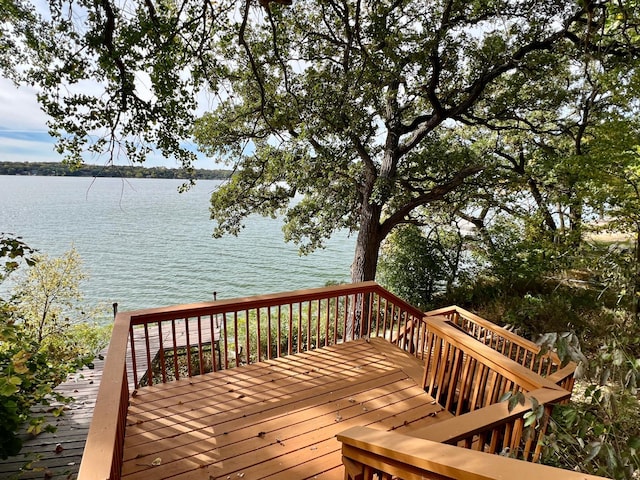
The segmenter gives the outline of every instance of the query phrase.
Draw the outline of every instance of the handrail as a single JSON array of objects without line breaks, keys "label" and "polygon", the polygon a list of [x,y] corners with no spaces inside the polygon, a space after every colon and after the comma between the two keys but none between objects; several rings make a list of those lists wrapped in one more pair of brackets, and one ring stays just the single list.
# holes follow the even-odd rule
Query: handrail
[{"label": "handrail", "polygon": [[[501,402],[425,427],[411,431],[411,436],[447,444],[456,445],[493,454],[507,454],[512,457],[527,461],[539,462],[542,451],[542,439],[554,405],[567,401],[571,397],[571,392],[560,389],[543,388],[527,393],[523,404],[518,403],[514,408],[509,408],[508,402]],[[534,402],[545,410],[538,428],[531,429],[521,447],[524,428],[524,416],[534,408]]]},{"label": "handrail", "polygon": [[431,396],[447,410],[457,416],[495,403],[507,392],[513,390],[526,392],[542,388],[559,389],[557,385],[550,380],[543,377],[478,341],[454,325],[445,317],[432,316],[427,318],[428,327],[427,348],[431,354],[426,357],[423,387]]},{"label": "handrail", "polygon": [[290,354],[365,336],[382,337],[417,355],[423,353],[415,348],[425,334],[422,312],[384,289],[374,282],[359,283],[242,298],[117,313],[91,426],[78,478],[82,480],[119,479],[126,418],[130,391],[160,382],[166,382],[185,376],[191,376]]},{"label": "handrail", "polygon": [[489,462],[484,453],[392,432],[387,432],[364,427],[353,427],[336,436],[343,445],[342,451],[345,468],[345,480],[370,480],[374,478],[389,478],[406,479],[429,478],[464,480],[496,480],[510,478],[521,480],[594,480],[604,478],[533,463],[528,463],[498,455],[493,456]]},{"label": "handrail", "polygon": [[119,479],[122,460],[124,432],[129,398],[129,391],[126,379],[126,362],[127,344],[130,322],[130,316],[125,313],[118,313],[115,319],[110,344],[107,352],[97,397],[78,475],[78,479]]},{"label": "handrail", "polygon": [[[514,343],[538,354],[541,349],[539,345],[516,334],[467,310],[455,305],[425,312],[425,316],[446,316],[455,323],[462,326],[462,320],[466,320],[495,334],[508,339]],[[479,332],[474,332],[473,329],[467,329],[468,333],[472,334],[474,337],[478,338]]]},{"label": "handrail", "polygon": [[[543,352],[541,346],[483,318],[457,306],[451,306],[424,313],[426,317],[437,316],[444,316],[475,338],[484,344],[543,376],[547,376],[563,368],[562,361],[554,351]],[[575,363],[572,368],[575,370]]]}]

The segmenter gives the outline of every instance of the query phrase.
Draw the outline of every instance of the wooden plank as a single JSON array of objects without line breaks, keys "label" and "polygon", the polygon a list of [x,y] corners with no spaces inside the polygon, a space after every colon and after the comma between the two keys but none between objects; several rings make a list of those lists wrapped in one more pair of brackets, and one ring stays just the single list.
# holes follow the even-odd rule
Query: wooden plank
[{"label": "wooden plank", "polygon": [[[75,478],[78,472],[92,416],[98,389],[100,383],[106,352],[104,351],[93,361],[93,368],[86,367],[68,377],[66,381],[56,387],[56,391],[75,399],[65,407],[63,416],[53,417],[49,407],[38,406],[33,411],[38,414],[44,414],[48,422],[57,427],[55,432],[44,432],[37,436],[22,433],[23,448],[20,455],[0,461],[0,478],[9,478],[19,473],[21,478],[27,479],[47,477],[53,479],[62,479]],[[24,466],[31,461],[27,468]]]},{"label": "wooden plank", "polygon": [[[291,384],[291,378],[286,377],[286,371],[275,372],[272,367],[268,370],[272,373],[280,373],[285,376],[278,380],[271,378],[266,374],[254,371],[255,379],[237,383],[221,385],[212,390],[206,389],[207,394],[202,394],[202,387],[195,389],[186,382],[182,383],[185,389],[185,393],[171,396],[173,403],[179,397],[178,404],[160,408],[155,404],[148,402],[140,402],[138,397],[132,399],[129,415],[128,423],[131,427],[128,432],[131,436],[138,430],[142,430],[147,434],[156,427],[161,428],[185,421],[185,415],[194,420],[202,416],[214,415],[231,408],[240,408],[244,405],[260,402],[278,402],[278,395],[288,395],[302,388],[311,399],[327,389],[335,389],[334,382],[347,377],[352,378],[357,374],[343,369],[341,376],[336,374],[329,375],[314,367],[315,373],[316,386],[299,381]],[[363,368],[357,376],[362,379],[366,379],[367,375],[380,376],[381,370],[368,372]],[[193,402],[189,402],[185,399],[194,397],[198,399]],[[216,398],[216,403],[211,402],[211,398]],[[176,417],[175,421],[170,421],[172,417]],[[148,423],[157,420],[156,424]]]},{"label": "wooden plank", "polygon": [[[269,404],[248,402],[241,403],[234,400],[224,401],[224,396],[219,400],[226,407],[212,414],[182,421],[175,421],[163,428],[147,431],[144,425],[136,425],[136,434],[127,437],[125,441],[126,451],[125,458],[130,458],[132,452],[137,451],[136,447],[154,439],[161,440],[169,436],[173,437],[175,447],[175,436],[180,433],[192,432],[200,429],[209,430],[215,428],[228,433],[237,428],[236,424],[245,425],[249,422],[257,422],[264,417],[277,418],[301,411],[306,415],[309,408],[319,407],[339,400],[344,397],[358,399],[357,395],[371,390],[382,383],[381,378],[377,377],[367,382],[347,388],[337,385],[326,386],[324,389],[306,390],[299,396],[280,402],[274,401]],[[388,379],[389,382],[400,382],[404,380],[403,374],[399,373]]]},{"label": "wooden plank", "polygon": [[489,456],[483,452],[463,449],[453,446],[409,437],[391,432],[382,432],[367,428],[357,427],[341,433],[338,437],[344,444],[344,449],[350,453],[345,456],[357,459],[371,455],[366,450],[406,465],[408,470],[416,468],[443,475],[447,478],[472,478],[476,479],[517,478],[523,480],[538,480],[542,478],[569,480],[603,480],[603,478],[572,471],[558,469],[548,466],[526,462],[498,455]]},{"label": "wooden plank", "polygon": [[[169,388],[163,385],[140,389],[131,406],[125,442],[124,478],[131,480],[147,478],[225,478],[243,473],[251,478],[342,478],[340,446],[334,436],[348,426],[371,425],[388,430],[407,431],[425,426],[441,419],[442,408],[418,386],[422,379],[422,362],[393,346],[374,339],[370,342],[359,341],[343,344],[206,375],[191,384],[187,381],[176,382]],[[152,466],[152,461],[161,458],[159,466]]]}]

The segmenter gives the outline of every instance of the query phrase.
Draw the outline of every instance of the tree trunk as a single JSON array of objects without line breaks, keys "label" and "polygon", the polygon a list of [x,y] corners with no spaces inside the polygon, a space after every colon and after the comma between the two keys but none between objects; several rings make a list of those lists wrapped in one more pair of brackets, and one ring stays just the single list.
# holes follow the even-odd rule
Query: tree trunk
[{"label": "tree trunk", "polygon": [[[351,269],[351,278],[353,283],[366,281],[375,280],[380,245],[382,240],[380,232],[380,222],[381,208],[376,204],[364,203],[361,223],[357,238],[354,259]],[[368,335],[366,322],[363,322],[364,314],[361,308],[363,299],[357,298],[351,303],[347,320],[347,328],[344,339],[349,340]]]},{"label": "tree trunk", "polygon": [[351,278],[352,282],[359,282],[375,280],[379,251],[381,240],[377,231],[379,228],[379,224],[371,224],[372,222],[368,225],[361,225],[357,238],[354,259],[351,269]]},{"label": "tree trunk", "polygon": [[542,215],[545,223],[550,232],[555,236],[557,230],[557,226],[543,198],[542,194],[539,189],[537,182],[530,176],[527,181],[528,186],[531,193],[538,208],[538,210]]}]

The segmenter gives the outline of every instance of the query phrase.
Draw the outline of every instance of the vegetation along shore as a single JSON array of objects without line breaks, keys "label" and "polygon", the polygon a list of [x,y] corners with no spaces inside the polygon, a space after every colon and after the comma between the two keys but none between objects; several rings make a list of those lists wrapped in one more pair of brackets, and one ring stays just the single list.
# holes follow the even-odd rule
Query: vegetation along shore
[{"label": "vegetation along shore", "polygon": [[231,171],[219,169],[196,169],[190,170],[183,168],[148,167],[129,165],[89,165],[73,166],[60,162],[18,162],[2,161],[0,165],[0,175],[62,176],[103,177],[151,178],[186,179],[226,179],[231,175]]}]

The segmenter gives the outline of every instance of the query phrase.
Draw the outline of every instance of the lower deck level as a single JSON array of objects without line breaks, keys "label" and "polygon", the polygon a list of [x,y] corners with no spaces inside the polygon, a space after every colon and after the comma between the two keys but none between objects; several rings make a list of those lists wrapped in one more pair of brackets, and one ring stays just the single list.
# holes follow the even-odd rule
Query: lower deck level
[{"label": "lower deck level", "polygon": [[198,479],[211,480],[236,478],[255,479],[344,479],[340,445],[335,435],[355,425],[403,433],[452,417],[420,387],[424,367],[421,361],[384,340],[374,338],[369,341],[358,340],[267,361],[139,389],[132,394],[127,421],[122,475],[124,479]]}]

